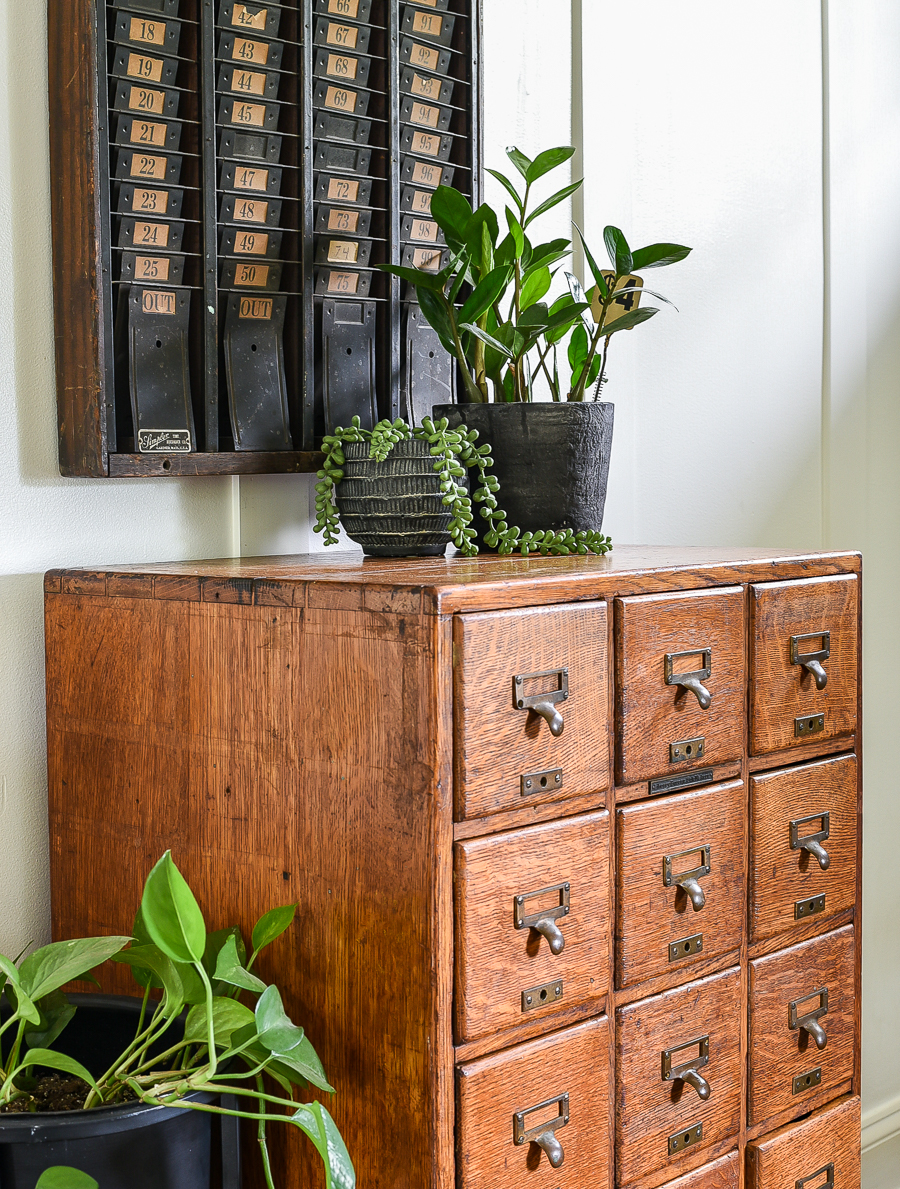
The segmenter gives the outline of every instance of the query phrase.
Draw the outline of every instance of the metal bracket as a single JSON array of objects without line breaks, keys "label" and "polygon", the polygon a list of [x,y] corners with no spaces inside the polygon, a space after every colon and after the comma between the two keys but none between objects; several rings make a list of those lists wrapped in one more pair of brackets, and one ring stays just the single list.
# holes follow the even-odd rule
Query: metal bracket
[{"label": "metal bracket", "polygon": [[[827,1035],[819,1020],[828,1013],[828,987],[822,987],[808,994],[790,1002],[788,1010],[789,1026],[790,1030],[804,1030],[812,1036],[816,1043],[818,1049],[823,1050],[827,1044]],[[818,1007],[808,1013],[798,1014],[798,1006],[816,998],[820,1001]]]},{"label": "metal bracket", "polygon": [[[709,1064],[709,1035],[704,1035],[661,1052],[662,1081],[682,1081],[694,1088],[702,1100],[707,1100],[710,1096],[710,1087],[708,1081],[697,1072]],[[698,1048],[697,1055],[688,1061],[676,1066],[672,1064],[673,1055],[688,1050]]]},{"label": "metal bracket", "polygon": [[670,963],[689,956],[693,956],[703,951],[703,933],[698,934],[683,938],[669,944],[668,949],[668,959]]},{"label": "metal bracket", "polygon": [[825,911],[826,897],[824,893],[810,898],[795,902],[794,916],[795,920],[801,920],[813,915],[817,915]]},{"label": "metal bracket", "polygon": [[[827,686],[828,675],[820,662],[830,659],[830,631],[824,631],[790,636],[790,656],[792,665],[801,665],[814,676],[817,689],[822,690]],[[813,639],[821,640],[822,646],[818,651],[800,653],[800,647],[801,643]]]},{"label": "metal bracket", "polygon": [[[802,818],[791,820],[789,824],[790,832],[790,844],[792,850],[805,850],[814,855],[823,871],[827,870],[830,865],[830,858],[821,843],[829,838],[830,830],[830,812],[811,814]],[[800,827],[816,821],[821,822],[821,829],[817,832],[801,836],[799,832]]]},{"label": "metal bracket", "polygon": [[[711,846],[701,845],[663,857],[663,882],[665,887],[680,886],[690,899],[695,912],[701,911],[705,905],[705,893],[698,880],[711,872]],[[675,861],[699,852],[701,856],[701,864],[689,870],[673,874],[673,865]]]},{"label": "metal bracket", "polygon": [[805,716],[795,718],[794,735],[798,738],[804,737],[824,731],[824,713],[820,714]]},{"label": "metal bracket", "polygon": [[798,1075],[792,1079],[792,1095],[795,1096],[808,1090],[816,1087],[821,1084],[821,1067],[817,1067],[804,1074]]},{"label": "metal bracket", "polygon": [[703,1131],[703,1123],[699,1122],[673,1135],[668,1138],[668,1155],[674,1155],[696,1144],[702,1139]]},{"label": "metal bracket", "polygon": [[815,1186],[815,1189],[834,1189],[835,1180],[834,1171],[834,1163],[830,1162],[805,1178],[798,1178],[795,1183],[795,1189],[805,1189],[808,1184],[815,1181],[824,1174],[825,1178],[820,1184]]},{"label": "metal bracket", "polygon": [[[568,667],[525,674],[518,674],[513,677],[513,704],[516,709],[529,711],[533,711],[545,719],[553,736],[557,737],[562,734],[564,727],[563,715],[555,708],[558,704],[568,699]],[[531,695],[524,695],[524,686],[526,681],[550,677],[556,680],[557,688],[549,691]]]},{"label": "metal bracket", "polygon": [[[564,1160],[564,1151],[555,1133],[569,1123],[569,1094],[565,1093],[513,1114],[513,1136],[515,1146],[521,1146],[530,1142],[537,1143],[546,1154],[551,1165],[555,1169],[562,1165]],[[558,1114],[549,1120],[529,1129],[526,1128],[526,1116],[543,1112],[555,1106]]]},{"label": "metal bracket", "polygon": [[541,793],[559,789],[563,787],[563,772],[561,768],[547,770],[523,774],[520,778],[520,792],[523,797],[531,797]]},{"label": "metal bracket", "polygon": [[699,737],[691,739],[675,742],[669,745],[670,763],[676,763],[688,761],[698,761],[704,757],[705,749],[705,737]]},{"label": "metal bracket", "polygon": [[[702,709],[708,709],[711,704],[712,696],[709,691],[702,683],[711,677],[711,648],[698,648],[675,653],[666,653],[665,658],[665,685],[678,685],[690,690],[694,693]],[[698,670],[690,672],[674,672],[674,662],[680,658],[699,655],[703,657],[703,666]]]},{"label": "metal bracket", "polygon": [[522,1005],[521,1009],[523,1013],[542,1007],[555,1002],[562,998],[564,988],[562,980],[555,980],[549,983],[522,991],[521,996]]},{"label": "metal bracket", "polygon": [[[545,937],[553,954],[558,955],[564,949],[565,939],[556,922],[570,913],[570,884],[566,882],[547,887],[528,893],[519,894],[514,897],[514,926],[516,930],[534,929]],[[542,909],[526,916],[525,908],[527,901],[551,894],[556,895],[559,901],[555,906]]]}]

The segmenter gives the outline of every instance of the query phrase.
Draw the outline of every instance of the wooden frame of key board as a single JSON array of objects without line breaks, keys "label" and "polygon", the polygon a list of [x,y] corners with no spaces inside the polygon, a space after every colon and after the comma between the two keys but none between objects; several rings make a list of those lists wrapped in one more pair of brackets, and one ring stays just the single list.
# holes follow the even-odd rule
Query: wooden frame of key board
[{"label": "wooden frame of key board", "polygon": [[[227,0],[179,0],[176,19],[182,26],[178,82],[183,101],[178,116],[187,131],[185,163],[191,217],[185,220],[185,289],[191,290],[188,370],[194,429],[191,451],[139,453],[122,367],[117,367],[114,325],[121,251],[115,240],[114,188],[116,119],[109,91],[114,43],[109,23],[121,10],[140,15],[141,0],[47,0],[54,308],[60,472],[71,477],[146,477],[315,472],[322,462],[322,296],[316,294],[316,176],[313,165],[316,89],[314,33],[318,14],[327,12],[329,0],[283,0],[278,5],[286,49],[279,99],[290,215],[285,237],[291,253],[283,273],[287,301],[283,340],[291,450],[239,450],[231,438],[221,340],[224,312],[220,278],[217,95],[219,12]],[[400,81],[403,14],[408,2],[429,12],[434,0],[350,0],[370,17],[372,43],[386,88],[371,93],[373,199],[371,265],[402,261],[401,161],[403,156]],[[450,163],[453,184],[480,202],[482,187],[482,0],[437,0],[437,8],[455,18],[453,41],[442,58],[454,81]],[[404,285],[372,267],[369,296],[376,308],[374,385],[378,417],[404,416],[402,319],[409,306]],[[144,0],[147,13],[166,11],[166,0]]]}]

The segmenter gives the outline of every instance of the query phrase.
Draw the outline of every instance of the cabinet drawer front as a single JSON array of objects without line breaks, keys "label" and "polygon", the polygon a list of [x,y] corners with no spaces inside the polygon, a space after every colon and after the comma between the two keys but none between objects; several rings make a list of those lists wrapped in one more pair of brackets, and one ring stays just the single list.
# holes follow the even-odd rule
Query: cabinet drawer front
[{"label": "cabinet drawer front", "polygon": [[607,604],[581,604],[456,616],[454,623],[454,721],[457,815],[462,819],[490,814],[502,810],[603,791],[609,786],[609,694]]},{"label": "cabinet drawer front", "polygon": [[845,756],[751,777],[751,878],[750,905],[751,941],[794,929],[817,915],[822,921],[854,905],[856,892],[857,816],[857,757]]},{"label": "cabinet drawer front", "polygon": [[456,955],[456,1029],[458,1042],[474,1040],[510,1026],[540,1019],[602,998],[607,994],[610,947],[609,876],[609,815],[606,811],[455,845]]},{"label": "cabinet drawer front", "polygon": [[[757,960],[750,963],[750,1045],[748,1107],[748,1123],[753,1126],[784,1111],[795,1109],[798,1115],[834,1095],[835,1089],[852,1077],[854,1066],[854,933],[851,925],[837,931]],[[825,1047],[820,1049],[815,1037],[801,1021],[819,1013],[811,1026],[823,1030]]]},{"label": "cabinet drawer front", "polygon": [[589,1186],[605,1187],[608,1183],[609,1121],[612,1109],[608,1020],[605,1016],[457,1068],[457,1186],[462,1189],[583,1189]]},{"label": "cabinet drawer front", "polygon": [[670,975],[673,982],[689,980],[691,966],[739,948],[743,933],[747,860],[745,787],[740,780],[617,809],[617,871],[616,978],[618,987],[634,986],[655,976]]},{"label": "cabinet drawer front", "polygon": [[855,574],[835,577],[752,585],[751,590],[751,690],[750,749],[754,756],[826,740],[855,732],[857,708],[858,586]]},{"label": "cabinet drawer front", "polygon": [[[740,1122],[741,1075],[740,1035],[741,1021],[740,971],[732,970],[616,1010],[617,1183],[626,1184],[663,1167],[675,1178],[685,1154],[738,1134]],[[691,1085],[691,1078],[703,1078],[710,1092],[705,1100],[700,1097],[704,1084]],[[674,1077],[678,1070],[685,1072],[688,1080]]]},{"label": "cabinet drawer front", "polygon": [[739,1189],[740,1177],[740,1158],[736,1151],[675,1179],[667,1182],[659,1189]]},{"label": "cabinet drawer front", "polygon": [[744,747],[745,665],[744,590],[738,586],[716,590],[616,599],[616,780],[622,785],[738,759]]},{"label": "cabinet drawer front", "polygon": [[762,1139],[750,1143],[747,1148],[747,1189],[823,1189],[830,1179],[836,1189],[859,1189],[861,1174],[860,1139],[861,1120],[860,1099],[855,1096],[836,1105],[817,1110],[801,1122],[785,1126]]}]

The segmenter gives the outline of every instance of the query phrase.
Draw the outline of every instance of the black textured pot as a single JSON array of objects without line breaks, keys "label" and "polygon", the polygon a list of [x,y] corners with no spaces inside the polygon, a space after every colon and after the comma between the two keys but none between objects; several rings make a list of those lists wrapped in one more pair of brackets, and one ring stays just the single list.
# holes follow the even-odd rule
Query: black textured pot
[{"label": "black textured pot", "polygon": [[449,507],[445,505],[429,444],[421,438],[398,442],[383,463],[369,459],[369,443],[346,443],[343,448],[345,457],[344,478],[336,487],[335,498],[343,530],[371,556],[435,556],[443,554],[451,540],[448,528],[452,515]]},{"label": "black textured pot", "polygon": [[[571,529],[575,531],[602,530],[613,431],[614,407],[611,403],[576,402],[548,403],[532,403],[439,405],[433,408],[434,419],[446,417],[452,429],[462,423],[479,431],[479,442],[490,443],[494,462],[493,472],[500,482],[499,505],[507,514],[507,522],[526,531]],[[481,539],[483,520],[476,510],[475,522]]]},{"label": "black textured pot", "polygon": [[[40,1174],[53,1165],[68,1165],[92,1175],[103,1189],[207,1189],[211,1184],[211,1164],[222,1165],[222,1176],[214,1181],[225,1189],[240,1189],[240,1172],[236,1157],[237,1131],[228,1119],[222,1127],[222,1159],[212,1160],[212,1141],[220,1126],[209,1113],[173,1107],[159,1107],[133,1103],[87,1110],[33,1114],[0,1114],[0,1186],[4,1189],[33,1189]],[[54,1047],[81,1062],[97,1077],[105,1072],[133,1039],[141,1007],[140,998],[94,994],[70,994],[67,998],[79,1008]],[[213,1095],[193,1095],[199,1102],[214,1102]]]}]

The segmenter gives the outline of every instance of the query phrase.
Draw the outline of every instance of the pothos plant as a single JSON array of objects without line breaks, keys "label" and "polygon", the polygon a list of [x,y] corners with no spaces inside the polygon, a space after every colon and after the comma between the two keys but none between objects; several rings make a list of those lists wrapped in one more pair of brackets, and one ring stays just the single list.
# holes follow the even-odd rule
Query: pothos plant
[{"label": "pothos plant", "polygon": [[[534,377],[540,372],[548,383],[553,401],[581,401],[598,397],[605,378],[605,367],[611,335],[633,328],[657,314],[657,307],[639,307],[643,282],[637,272],[682,261],[692,249],[673,244],[653,244],[632,253],[620,229],[606,227],[603,237],[614,268],[601,270],[579,230],[594,285],[587,294],[573,273],[565,271],[569,289],[548,306],[545,300],[563,260],[570,254],[571,240],[558,239],[534,245],[528,233],[535,221],[578,191],[581,180],[564,186],[532,208],[533,189],[540,180],[570,160],[575,149],[565,146],[541,152],[533,161],[513,146],[506,153],[525,185],[516,186],[504,173],[488,170],[513,200],[502,213],[508,232],[500,238],[501,218],[487,203],[473,211],[467,197],[452,187],[438,187],[431,199],[431,214],[444,233],[450,255],[449,263],[439,272],[396,265],[379,266],[413,285],[424,315],[438,334],[443,346],[458,361],[468,402],[496,402],[532,401]],[[559,349],[567,338],[568,379],[560,375]],[[660,293],[650,295],[670,304]]]},{"label": "pothos plant", "polygon": [[[354,417],[349,428],[338,427],[322,441],[325,459],[316,484],[316,521],[314,531],[323,534],[325,545],[337,544],[339,539],[339,515],[334,491],[344,476],[345,455],[343,447],[347,443],[369,442],[369,458],[384,463],[396,443],[413,438],[427,441],[434,460],[434,469],[439,478],[443,502],[450,510],[451,517],[448,529],[453,544],[466,556],[478,555],[477,533],[473,525],[473,503],[481,505],[480,514],[488,522],[484,536],[485,544],[504,556],[517,551],[524,555],[539,552],[546,555],[603,554],[612,549],[611,539],[596,531],[550,530],[524,533],[516,526],[510,526],[498,501],[499,481],[489,472],[493,462],[490,444],[477,445],[479,431],[462,426],[452,430],[446,417],[435,421],[426,417],[420,426],[411,427],[401,420],[380,422],[372,431],[362,428],[358,417]],[[469,470],[477,474],[474,491],[470,492],[464,481]]]},{"label": "pothos plant", "polygon": [[[275,1189],[267,1146],[267,1126],[272,1122],[295,1127],[307,1135],[323,1161],[328,1189],[353,1189],[356,1179],[352,1163],[336,1124],[322,1103],[297,1101],[295,1091],[312,1086],[333,1094],[311,1042],[287,1014],[277,985],[267,983],[252,971],[261,952],[287,930],[295,918],[296,904],[275,908],[259,919],[252,932],[250,956],[238,927],[208,932],[199,904],[167,851],[148,876],[132,937],[114,936],[51,943],[14,962],[0,955],[0,992],[5,992],[11,1011],[0,1027],[0,1111],[33,1109],[37,1069],[60,1071],[84,1082],[84,1108],[133,1101],[239,1117],[255,1122],[267,1187]],[[144,996],[135,1036],[123,1053],[98,1077],[64,1053],[51,1048],[77,1010],[61,990],[66,983],[90,977],[91,970],[109,959],[128,965]],[[91,1178],[58,1166],[44,1174],[46,1189],[88,1186]],[[236,1097],[234,1109],[190,1097],[198,1092]]]}]

